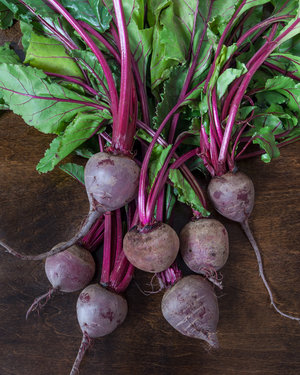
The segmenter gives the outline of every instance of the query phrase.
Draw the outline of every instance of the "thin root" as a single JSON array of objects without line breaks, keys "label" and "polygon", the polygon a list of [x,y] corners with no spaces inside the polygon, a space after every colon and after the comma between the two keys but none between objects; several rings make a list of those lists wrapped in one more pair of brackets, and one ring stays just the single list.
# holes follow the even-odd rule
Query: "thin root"
[{"label": "thin root", "polygon": [[9,253],[22,260],[41,260],[47,258],[48,256],[52,256],[67,249],[76,243],[80,239],[87,234],[94,222],[103,214],[99,212],[91,210],[89,213],[84,222],[82,226],[79,230],[71,239],[66,242],[61,243],[55,246],[47,252],[41,254],[35,255],[28,255],[17,252],[0,239],[0,245]]},{"label": "thin root", "polygon": [[[36,311],[37,311],[39,315],[40,310],[47,304],[47,303],[51,298],[57,291],[57,289],[55,288],[50,288],[48,292],[36,298],[28,310],[26,314],[26,321],[31,312]],[[42,304],[41,302],[44,298],[45,300]]]},{"label": "thin root", "polygon": [[83,335],[80,347],[78,351],[78,353],[73,365],[70,375],[78,375],[79,373],[79,367],[87,350],[91,345],[93,341],[85,331],[83,334]]},{"label": "thin root", "polygon": [[273,307],[280,315],[290,319],[293,320],[300,322],[300,318],[287,314],[281,311],[277,306],[274,301],[273,295],[271,291],[271,289],[265,277],[264,273],[262,260],[259,248],[254,238],[250,228],[247,219],[246,221],[241,223],[241,225],[246,235],[254,250],[257,259],[259,270],[259,274],[263,281],[265,288],[266,288],[269,295],[271,304]]},{"label": "thin root", "polygon": [[220,289],[222,290],[223,288],[222,281],[223,277],[222,274],[219,275],[214,267],[208,265],[201,268],[201,272],[206,278]]}]

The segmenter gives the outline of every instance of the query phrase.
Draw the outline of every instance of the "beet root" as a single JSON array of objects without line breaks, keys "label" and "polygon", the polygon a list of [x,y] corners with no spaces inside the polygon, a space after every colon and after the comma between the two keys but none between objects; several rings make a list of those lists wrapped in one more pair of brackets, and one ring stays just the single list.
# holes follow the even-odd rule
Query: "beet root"
[{"label": "beet root", "polygon": [[168,225],[164,223],[158,223],[148,230],[146,228],[140,229],[137,227],[132,228],[124,237],[123,248],[125,254],[130,263],[137,268],[147,272],[155,273],[165,271],[175,260],[179,250],[179,239],[175,231]]},{"label": "beet root", "polygon": [[181,279],[172,287],[166,291],[163,297],[161,305],[162,313],[164,317],[170,325],[182,334],[186,336],[203,340],[207,342],[211,347],[218,348],[218,340],[216,331],[219,318],[218,302],[212,286],[209,282],[199,275],[191,275]]},{"label": "beet root", "polygon": [[48,278],[53,287],[63,292],[74,292],[83,289],[93,278],[95,271],[95,262],[90,252],[83,248],[77,245],[74,245],[66,250],[53,256],[47,258],[45,264],[45,271]]},{"label": "beet root", "polygon": [[89,337],[94,338],[101,337],[111,333],[125,320],[128,308],[126,300],[121,296],[104,288],[98,284],[92,284],[85,288],[80,294],[77,303],[77,316],[80,327],[82,331],[87,333]]},{"label": "beet root", "polygon": [[228,258],[229,252],[229,243],[227,230],[220,222],[214,219],[200,219],[195,221],[191,221],[184,226],[180,233],[180,251],[184,261],[189,268],[196,273],[201,274],[214,279],[218,270],[224,266]]},{"label": "beet root", "polygon": [[[74,292],[82,289],[89,284],[93,277],[95,272],[95,263],[93,258],[89,251],[77,245],[74,245],[62,252],[46,258],[45,267],[45,271],[48,279],[52,286],[52,288],[45,294],[35,299],[33,303],[27,311],[26,318],[32,311],[41,309],[53,295],[56,291],[67,292]],[[45,300],[43,304],[40,301]],[[60,246],[61,244],[56,245]]]},{"label": "beet root", "polygon": [[245,174],[239,171],[235,173],[229,172],[219,177],[213,177],[208,186],[208,194],[216,210],[225,217],[234,221],[241,223],[248,219],[253,209],[254,203],[254,186],[252,180]]},{"label": "beet root", "polygon": [[126,300],[121,296],[104,288],[98,284],[92,284],[87,287],[81,292],[77,301],[77,318],[81,329],[83,333],[82,341],[75,361],[71,370],[70,375],[78,375],[79,367],[85,353],[92,341],[92,339],[104,336],[114,331],[126,318],[128,309]]},{"label": "beet root", "polygon": [[136,162],[130,158],[125,156],[113,155],[104,152],[100,152],[91,156],[86,165],[84,175],[86,189],[90,204],[91,209],[103,212],[115,210],[122,207],[135,198],[137,194],[140,169]]},{"label": "beet root", "polygon": [[262,260],[259,248],[255,240],[248,223],[248,219],[253,209],[254,203],[254,186],[252,180],[245,174],[239,171],[235,173],[228,172],[220,177],[214,177],[210,182],[208,188],[208,192],[211,200],[216,210],[223,216],[240,223],[255,253],[258,264],[259,274],[270,297],[271,304],[280,315],[293,320],[300,321],[300,318],[284,313],[277,307],[270,287],[265,276],[263,266]]}]

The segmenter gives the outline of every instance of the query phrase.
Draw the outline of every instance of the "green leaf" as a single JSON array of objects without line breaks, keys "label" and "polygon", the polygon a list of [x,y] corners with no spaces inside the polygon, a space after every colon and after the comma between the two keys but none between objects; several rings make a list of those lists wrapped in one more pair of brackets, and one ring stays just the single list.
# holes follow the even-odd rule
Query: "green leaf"
[{"label": "green leaf", "polygon": [[9,43],[6,43],[2,46],[0,46],[0,65],[1,63],[14,64],[21,64],[20,58],[18,56],[9,46]]},{"label": "green leaf", "polygon": [[107,8],[103,5],[103,1],[101,0],[89,0],[90,5],[93,11],[97,18],[99,31],[103,33],[104,32],[109,29],[111,20],[112,20],[112,17]]},{"label": "green leaf", "polygon": [[278,76],[273,77],[275,78],[269,79],[268,79],[265,86],[265,90],[276,90],[288,88],[291,88],[295,86],[295,83],[293,79],[282,75]]},{"label": "green leaf", "polygon": [[46,151],[45,155],[38,164],[36,169],[40,172],[45,173],[52,170],[59,162],[67,156],[79,146],[92,136],[98,129],[101,125],[103,118],[99,112],[97,113],[79,113],[72,122],[73,123],[69,124],[63,134],[54,139],[50,145],[50,148]]},{"label": "green leaf", "polygon": [[[296,56],[292,54],[286,53],[274,53],[270,55],[270,60],[273,64],[274,62],[274,58],[278,61],[279,58],[281,62],[286,62],[284,63],[288,66],[291,65],[294,67],[298,70],[298,73],[300,73],[300,56]],[[285,57],[286,59],[283,58]]]},{"label": "green leaf", "polygon": [[60,166],[59,168],[77,180],[82,184],[84,185],[84,167],[80,165],[78,165],[74,163],[67,163],[65,164]]},{"label": "green leaf", "polygon": [[282,0],[271,0],[271,2],[274,7],[274,12],[272,13],[276,14],[276,16],[282,15],[286,15],[288,14],[292,15],[296,15],[299,5],[299,0],[288,0],[290,1]]},{"label": "green leaf", "polygon": [[292,78],[280,75],[282,76],[276,76],[273,78],[266,81],[265,90],[276,91],[288,98],[287,106],[293,111],[300,113],[300,83],[296,83]]},{"label": "green leaf", "polygon": [[106,7],[104,6],[102,1],[95,1],[97,0],[92,1],[84,0],[80,1],[60,0],[61,4],[65,7],[76,20],[84,21],[102,33],[108,29],[110,25],[111,17]]},{"label": "green leaf", "polygon": [[230,84],[236,79],[247,72],[247,68],[244,64],[240,64],[240,67],[236,68],[229,68],[224,71],[219,77],[217,81],[217,95],[220,100],[222,97],[225,93]]},{"label": "green leaf", "polygon": [[9,110],[9,109],[8,105],[4,103],[4,102],[0,97],[0,110]]},{"label": "green leaf", "polygon": [[149,185],[151,188],[156,178],[164,163],[164,162],[168,155],[170,150],[172,147],[172,145],[167,146],[169,147],[164,148],[163,146],[156,144],[153,149],[153,150],[151,154],[149,165],[149,174],[148,172],[149,180]]},{"label": "green leaf", "polygon": [[0,0],[0,2],[8,8],[13,14],[16,19],[22,20],[26,22],[30,22],[34,17],[34,15],[22,4],[17,0]]},{"label": "green leaf", "polygon": [[[80,66],[87,71],[88,76],[94,88],[98,91],[104,95],[106,95],[103,86],[98,82],[100,78],[107,89],[107,84],[106,79],[101,66],[97,58],[93,52],[89,50],[74,50],[70,52],[70,56],[74,57],[79,65]],[[119,76],[120,71],[115,62],[111,62],[110,67],[116,83],[120,81]]]},{"label": "green leaf", "polygon": [[173,209],[176,202],[176,198],[174,194],[173,189],[169,184],[166,185],[165,194],[165,220],[168,224],[169,219],[170,220]]},{"label": "green leaf", "polygon": [[0,3],[0,28],[2,29],[6,29],[12,26],[13,22],[13,14],[4,4]]},{"label": "green leaf", "polygon": [[[161,94],[160,101],[156,107],[156,111],[155,116],[153,119],[153,128],[157,129],[173,107],[175,106],[178,100],[187,72],[185,65],[180,67],[176,67],[172,68],[172,71],[168,80],[164,82],[163,89],[163,93]],[[169,130],[169,125],[166,125],[161,135],[167,135]],[[193,98],[194,100],[197,98]]]},{"label": "green leaf", "polygon": [[83,78],[82,72],[74,61],[66,52],[64,47],[62,43],[54,39],[49,38],[32,32],[25,58],[24,63],[28,63],[32,66],[43,70],[43,71],[72,76],[79,77]]},{"label": "green leaf", "polygon": [[[169,77],[172,67],[188,63],[191,47],[194,53],[200,41],[204,25],[204,21],[207,17],[210,3],[202,1],[192,0],[188,2],[179,0],[163,0],[155,0],[148,3],[148,19],[150,26],[154,26],[153,39],[153,50],[150,69],[151,73],[151,82],[153,90]],[[205,37],[199,57],[194,78],[199,76],[207,67],[209,63],[209,51],[210,43]],[[193,30],[196,30],[193,36]],[[196,12],[198,6],[198,12]]]},{"label": "green leaf", "polygon": [[51,133],[58,134],[65,129],[66,125],[79,113],[94,110],[96,102],[89,98],[83,96],[56,83],[52,83],[42,71],[29,66],[15,65],[2,63],[0,66],[0,93],[13,112],[22,116],[25,122],[29,125],[33,126],[44,133]]},{"label": "green leaf", "polygon": [[275,137],[273,133],[271,128],[266,126],[260,129],[258,130],[260,131],[255,132],[253,142],[254,144],[258,144],[262,149],[266,151],[266,153],[261,156],[261,160],[265,162],[265,163],[269,163],[272,159],[280,156],[280,152],[277,146],[276,145]]},{"label": "green leaf", "polygon": [[25,52],[26,52],[29,46],[31,37],[31,34],[33,30],[33,26],[31,24],[21,21],[20,22],[20,27],[22,34],[22,44]]},{"label": "green leaf", "polygon": [[[237,49],[237,48],[236,44],[233,44],[228,47],[224,45],[223,45],[220,53],[217,59],[216,58],[216,63],[214,71],[210,79],[209,84],[209,88],[213,88],[217,82],[218,79],[222,68],[231,56]],[[240,65],[240,70],[244,70],[246,68],[242,66],[244,65]]]},{"label": "green leaf", "polygon": [[185,179],[180,171],[176,169],[171,169],[169,173],[169,178],[174,185],[174,191],[176,196],[179,201],[188,205],[193,209],[198,211],[204,216],[209,216],[209,212],[203,207],[200,200],[186,179]]}]

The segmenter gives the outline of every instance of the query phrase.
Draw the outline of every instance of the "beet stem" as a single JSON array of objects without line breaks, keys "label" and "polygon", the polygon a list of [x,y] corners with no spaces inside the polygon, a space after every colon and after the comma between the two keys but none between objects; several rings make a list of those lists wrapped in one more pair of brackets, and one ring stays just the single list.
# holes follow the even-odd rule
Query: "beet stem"
[{"label": "beet stem", "polygon": [[73,365],[70,375],[78,375],[79,373],[79,367],[85,354],[87,350],[91,345],[93,340],[90,338],[86,332],[84,332],[83,335],[80,347],[78,351],[78,353]]},{"label": "beet stem", "polygon": [[[50,288],[49,291],[42,295],[34,299],[34,300],[32,304],[28,310],[26,314],[26,320],[27,320],[30,313],[36,310],[37,310],[38,313],[47,303],[58,290],[57,288]],[[45,302],[43,303],[40,302],[44,299],[45,299]]]},{"label": "beet stem", "polygon": [[248,239],[252,246],[256,256],[258,264],[259,270],[259,274],[262,279],[266,289],[267,289],[270,298],[271,304],[277,312],[281,315],[285,317],[293,320],[300,321],[300,318],[294,317],[288,314],[282,312],[276,305],[274,301],[270,286],[266,280],[264,273],[262,260],[259,248],[254,238],[251,230],[248,223],[248,220],[245,221],[240,223]]},{"label": "beet stem", "polygon": [[48,257],[59,253],[67,249],[76,243],[78,240],[86,235],[94,223],[103,213],[95,210],[91,210],[88,215],[82,227],[71,239],[66,242],[62,242],[58,247],[57,245],[47,252],[41,254],[35,255],[28,255],[20,253],[14,250],[8,245],[1,240],[0,241],[0,245],[9,253],[13,255],[22,260],[41,260]]}]

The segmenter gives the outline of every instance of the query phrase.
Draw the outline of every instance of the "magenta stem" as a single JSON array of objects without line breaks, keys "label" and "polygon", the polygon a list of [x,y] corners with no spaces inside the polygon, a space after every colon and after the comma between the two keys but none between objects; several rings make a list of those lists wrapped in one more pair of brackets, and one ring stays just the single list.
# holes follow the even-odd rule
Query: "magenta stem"
[{"label": "magenta stem", "polygon": [[160,222],[163,222],[164,220],[164,204],[165,190],[164,186],[163,186],[159,194],[157,199],[156,212],[156,220]]},{"label": "magenta stem", "polygon": [[210,79],[212,76],[215,69],[217,58],[219,57],[222,47],[227,36],[227,35],[241,10],[244,6],[246,4],[246,0],[243,0],[242,2],[231,18],[226,27],[219,41],[217,49],[215,53],[214,59],[210,69],[208,73],[204,87],[204,92],[206,92]]},{"label": "magenta stem", "polygon": [[239,87],[231,104],[231,109],[229,114],[227,123],[225,129],[224,136],[220,151],[218,163],[219,163],[219,173],[223,173],[226,158],[232,130],[239,106],[241,101],[243,97],[243,94],[247,88],[252,77],[272,51],[276,48],[281,40],[300,22],[300,18],[298,18],[286,31],[279,36],[273,41],[268,40],[265,45],[261,55],[257,57],[256,61],[252,58],[254,62],[251,68],[248,71],[245,75]]},{"label": "magenta stem", "polygon": [[122,224],[121,211],[122,210],[118,209],[115,211],[116,217],[116,253],[115,257],[117,260],[117,258],[120,254],[122,250],[122,243],[123,237],[122,228]]},{"label": "magenta stem", "polygon": [[117,287],[115,289],[116,293],[121,293],[125,291],[130,283],[132,279],[134,272],[134,267],[133,265],[129,263],[128,266],[127,271],[124,277]]},{"label": "magenta stem", "polygon": [[120,56],[113,46],[103,37],[103,35],[98,32],[91,27],[90,25],[83,21],[78,21],[79,26],[80,25],[105,46],[112,55],[116,61],[120,64],[121,62]]},{"label": "magenta stem", "polygon": [[[211,1],[208,13],[201,36],[196,52],[193,57],[193,61],[191,66],[188,71],[188,73],[181,91],[179,98],[180,101],[186,94],[193,77],[197,65],[198,59],[200,53],[204,38],[205,37],[208,25],[208,21],[210,17],[212,9],[213,1]],[[174,115],[169,131],[168,140],[169,143],[172,143],[174,138],[176,129],[180,115],[179,113]],[[191,54],[192,54],[194,37],[195,32],[196,28],[196,19],[198,16],[199,1],[197,1],[195,12],[193,28],[190,47]]]},{"label": "magenta stem", "polygon": [[110,93],[111,107],[112,114],[114,119],[117,120],[118,104],[118,96],[111,70],[110,70],[109,66],[102,53],[92,39],[79,24],[63,6],[56,0],[47,0],[47,2],[51,4],[70,24],[78,33],[87,44],[93,52],[97,58],[103,70],[104,74],[106,78]]},{"label": "magenta stem", "polygon": [[190,135],[182,132],[176,142],[169,152],[169,153],[162,166],[151,189],[147,200],[146,209],[146,213],[145,220],[141,220],[141,224],[144,226],[151,223],[153,219],[153,215],[157,199],[160,192],[165,183],[167,175],[165,179],[165,174],[168,168],[169,163],[175,152],[182,142],[185,139]]},{"label": "magenta stem", "polygon": [[[236,160],[238,160],[250,158],[258,156],[263,154],[266,152],[263,150],[260,150],[253,152],[236,157]],[[295,142],[300,140],[300,136],[294,138],[293,139],[281,142],[276,145],[279,148],[283,147],[289,144],[291,144]]]},{"label": "magenta stem", "polygon": [[[129,111],[130,107],[132,86],[131,61],[131,55],[129,47],[129,42],[124,13],[121,1],[119,0],[113,0],[113,3],[115,12],[120,44],[121,64],[121,74],[120,97],[118,115],[118,121],[113,125],[112,144],[113,148],[122,152],[130,152],[125,145],[125,142],[128,136],[129,118],[130,114]],[[135,126],[135,124],[131,124],[131,126]]]},{"label": "magenta stem", "polygon": [[266,61],[262,64],[273,70],[277,71],[283,75],[283,76],[287,76],[299,82],[300,82],[300,77],[298,77],[290,72],[283,69],[269,62]]},{"label": "magenta stem", "polygon": [[96,221],[90,230],[81,240],[81,244],[86,248],[90,250],[94,247],[95,243],[99,237],[104,231],[104,223],[103,216]]},{"label": "magenta stem", "polygon": [[58,77],[56,78],[61,78],[65,81],[74,83],[83,87],[86,91],[95,96],[98,95],[98,92],[78,78],[55,73],[49,72],[43,72],[49,76]]},{"label": "magenta stem", "polygon": [[168,288],[172,286],[178,281],[182,278],[182,273],[180,269],[178,267],[176,261],[169,267],[169,268],[164,271],[161,272],[156,274],[156,275],[160,281],[160,283],[164,288]]},{"label": "magenta stem", "polygon": [[219,117],[218,111],[217,98],[216,91],[216,87],[214,87],[212,91],[212,97],[211,95],[212,103],[212,113],[216,130],[218,139],[220,143],[222,142],[223,138],[223,133]]},{"label": "magenta stem", "polygon": [[110,277],[111,266],[112,248],[112,214],[108,211],[105,215],[104,240],[103,255],[103,259],[101,277],[100,283],[105,286],[108,285]]},{"label": "magenta stem", "polygon": [[141,222],[146,222],[146,195],[147,197],[146,189],[147,171],[152,151],[157,140],[159,136],[169,120],[173,115],[177,111],[181,104],[179,101],[168,114],[163,121],[154,135],[152,140],[148,147],[147,151],[145,155],[140,174],[139,192],[138,199],[139,215]]}]

